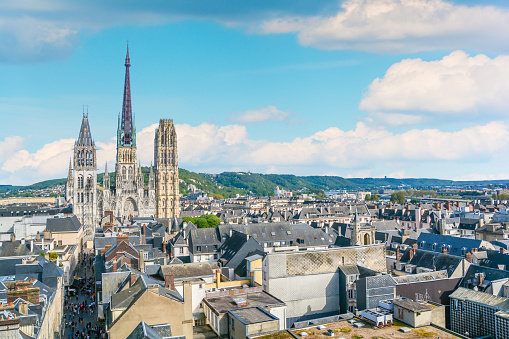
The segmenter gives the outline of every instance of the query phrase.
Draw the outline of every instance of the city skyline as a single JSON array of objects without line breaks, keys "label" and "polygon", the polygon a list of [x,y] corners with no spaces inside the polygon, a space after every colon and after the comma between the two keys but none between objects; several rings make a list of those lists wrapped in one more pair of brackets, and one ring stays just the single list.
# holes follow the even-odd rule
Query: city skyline
[{"label": "city skyline", "polygon": [[397,0],[296,2],[289,6],[284,1],[235,3],[227,1],[214,6],[198,1],[191,5],[179,2],[155,2],[146,6],[127,4],[115,1],[104,4],[94,1],[79,6],[56,0],[48,1],[42,9],[30,1],[0,4],[0,39],[4,42],[0,48],[0,113],[2,124],[0,135],[0,184],[30,184],[40,180],[66,177],[74,141],[78,136],[84,104],[88,108],[91,131],[97,147],[99,173],[103,171],[106,162],[115,163],[117,117],[122,108],[123,74],[127,39],[130,45],[132,102],[136,125],[140,162],[147,167],[153,160],[153,138],[160,117],[173,119],[177,130],[180,168],[202,172],[243,171],[305,175],[336,175],[346,177],[431,177],[447,179],[509,179],[508,161],[504,151],[509,145],[509,125],[504,121],[509,104],[509,59],[507,48],[509,10],[504,2]]}]

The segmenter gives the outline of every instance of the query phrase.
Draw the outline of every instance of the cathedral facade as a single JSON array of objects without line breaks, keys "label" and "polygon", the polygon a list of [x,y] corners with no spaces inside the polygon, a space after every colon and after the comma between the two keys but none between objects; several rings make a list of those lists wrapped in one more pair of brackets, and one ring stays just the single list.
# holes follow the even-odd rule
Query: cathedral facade
[{"label": "cathedral facade", "polygon": [[83,224],[85,240],[93,240],[95,229],[106,211],[113,211],[114,216],[119,217],[124,221],[128,221],[132,217],[147,217],[170,218],[179,216],[179,182],[178,169],[177,138],[172,119],[161,119],[155,134],[154,153],[155,172],[151,165],[147,185],[145,185],[145,177],[137,160],[136,133],[131,103],[130,78],[130,66],[129,49],[125,61],[125,77],[122,113],[118,120],[116,161],[114,183],[112,183],[106,163],[102,186],[97,181],[96,147],[91,135],[88,119],[88,113],[84,114],[79,136],[74,147],[74,155],[70,164],[66,187],[66,199],[73,207],[73,212]]}]

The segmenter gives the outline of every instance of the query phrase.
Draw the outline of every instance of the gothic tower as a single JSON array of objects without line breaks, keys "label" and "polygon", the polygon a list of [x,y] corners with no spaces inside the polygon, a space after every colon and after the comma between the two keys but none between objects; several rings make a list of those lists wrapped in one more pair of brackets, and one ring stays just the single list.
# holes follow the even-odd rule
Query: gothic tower
[{"label": "gothic tower", "polygon": [[155,133],[154,147],[156,200],[156,210],[158,218],[171,218],[179,216],[179,178],[178,165],[177,142],[177,138],[172,119],[160,119],[159,126]]},{"label": "gothic tower", "polygon": [[[127,46],[127,53],[125,61],[125,67],[126,67],[122,110],[122,114],[119,118],[117,133],[116,179],[116,194],[125,197],[125,193],[134,193],[137,189],[137,179],[138,171],[136,149],[136,133],[133,116],[131,103],[130,76],[129,68],[130,66],[129,49]],[[115,206],[123,217],[137,216],[138,208],[135,202],[136,199],[128,199],[126,200],[122,198],[121,201],[122,206]]]},{"label": "gothic tower", "polygon": [[[72,200],[73,212],[83,225],[84,233],[84,237],[86,241],[92,241],[94,236],[97,219],[97,196],[96,192],[97,182],[96,153],[95,143],[92,138],[87,114],[83,114],[83,118],[79,136],[74,147],[74,174],[72,179],[68,177],[68,192],[73,195]],[[69,176],[71,175],[71,168],[70,168]]]}]

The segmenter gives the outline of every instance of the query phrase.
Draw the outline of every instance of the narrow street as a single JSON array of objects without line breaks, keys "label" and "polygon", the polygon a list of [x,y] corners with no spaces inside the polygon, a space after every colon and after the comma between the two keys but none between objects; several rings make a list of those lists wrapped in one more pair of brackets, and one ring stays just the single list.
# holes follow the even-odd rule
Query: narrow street
[{"label": "narrow street", "polygon": [[66,291],[75,290],[74,296],[67,291],[64,306],[64,314],[65,330],[63,338],[81,339],[100,338],[107,338],[107,334],[104,330],[104,326],[97,321],[97,314],[94,291],[93,255],[85,254],[75,270],[74,276],[81,278],[80,286],[76,287],[72,285],[67,288]]}]

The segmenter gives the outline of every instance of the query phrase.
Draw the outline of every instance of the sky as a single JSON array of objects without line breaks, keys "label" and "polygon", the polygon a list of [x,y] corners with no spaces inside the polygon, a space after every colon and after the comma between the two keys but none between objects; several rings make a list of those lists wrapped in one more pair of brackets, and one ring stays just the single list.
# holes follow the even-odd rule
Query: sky
[{"label": "sky", "polygon": [[25,185],[48,179],[65,177],[84,111],[88,111],[91,130],[97,148],[98,172],[102,172],[106,163],[115,166],[117,118],[122,108],[126,46],[129,41],[132,103],[136,123],[139,162],[146,167],[153,162],[153,138],[160,118],[173,119],[178,135],[179,167],[198,172],[244,171],[304,175],[336,175],[346,177],[419,177],[466,180],[509,179],[509,122],[509,2],[500,0],[343,0],[246,0],[242,1],[178,0],[130,1],[0,0],[0,184]]}]

